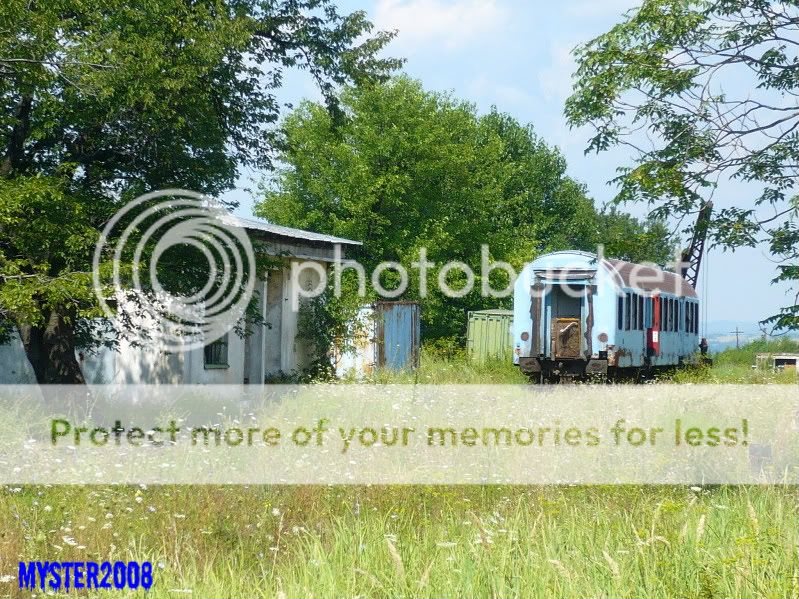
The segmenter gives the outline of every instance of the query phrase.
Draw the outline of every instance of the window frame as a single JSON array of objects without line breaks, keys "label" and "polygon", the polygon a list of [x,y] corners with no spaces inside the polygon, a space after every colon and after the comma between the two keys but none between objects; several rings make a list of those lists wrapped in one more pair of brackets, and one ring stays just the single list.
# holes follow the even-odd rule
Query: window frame
[{"label": "window frame", "polygon": [[[225,369],[230,368],[229,357],[229,333],[225,333],[222,337],[209,344],[205,345],[203,349],[203,365],[206,370]],[[213,355],[215,348],[222,348],[220,351],[219,361],[212,361],[218,358]]]}]

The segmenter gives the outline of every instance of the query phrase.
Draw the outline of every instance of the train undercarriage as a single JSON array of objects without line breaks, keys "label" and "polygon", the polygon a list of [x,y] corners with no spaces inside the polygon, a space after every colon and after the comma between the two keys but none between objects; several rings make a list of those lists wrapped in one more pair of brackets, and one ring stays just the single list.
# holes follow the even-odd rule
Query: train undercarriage
[{"label": "train undercarriage", "polygon": [[[681,359],[677,365],[651,365],[647,359],[642,366],[634,367],[619,367],[610,363],[605,352],[600,352],[599,357],[590,359],[551,359],[544,356],[536,357],[523,357],[519,359],[519,366],[522,373],[528,376],[533,383],[560,383],[564,384],[582,382],[644,382],[650,380],[656,380],[659,375],[667,375],[678,369],[687,367],[693,363]],[[702,364],[712,367],[712,361],[706,358],[702,358]]]}]

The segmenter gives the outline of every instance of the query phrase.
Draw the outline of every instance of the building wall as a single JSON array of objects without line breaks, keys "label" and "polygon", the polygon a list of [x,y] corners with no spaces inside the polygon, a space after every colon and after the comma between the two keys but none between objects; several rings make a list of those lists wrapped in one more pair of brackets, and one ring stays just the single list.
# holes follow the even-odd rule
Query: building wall
[{"label": "building wall", "polygon": [[28,384],[36,381],[33,369],[24,352],[21,340],[15,332],[8,344],[0,345],[0,383],[7,384]]}]

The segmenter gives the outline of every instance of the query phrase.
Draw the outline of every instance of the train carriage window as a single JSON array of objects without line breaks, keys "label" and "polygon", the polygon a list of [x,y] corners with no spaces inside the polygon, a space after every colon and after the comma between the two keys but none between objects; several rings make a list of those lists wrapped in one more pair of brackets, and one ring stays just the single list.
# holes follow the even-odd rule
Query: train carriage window
[{"label": "train carriage window", "polygon": [[624,317],[624,297],[619,295],[618,299],[617,314],[617,327],[620,331],[623,329]]},{"label": "train carriage window", "polygon": [[691,326],[691,306],[690,302],[686,302],[685,306],[684,317],[684,329],[686,332],[690,332],[692,327]]},{"label": "train carriage window", "polygon": [[637,330],[644,330],[644,316],[645,318],[644,309],[645,304],[643,299],[645,299],[643,295],[638,295],[638,318],[637,325],[638,323]]},{"label": "train carriage window", "polygon": [[699,332],[699,304],[695,302],[694,307],[694,333],[698,334]]},{"label": "train carriage window", "polygon": [[647,327],[653,327],[654,325],[655,317],[654,313],[655,303],[654,297],[650,297],[648,300],[648,318]]},{"label": "train carriage window", "polygon": [[678,313],[679,307],[677,299],[672,299],[672,311],[671,320],[672,332],[676,332],[678,327],[677,328],[678,320]]},{"label": "train carriage window", "polygon": [[636,294],[635,298],[636,304],[636,330],[640,330],[642,321],[642,306],[643,308],[642,301],[642,296]]},{"label": "train carriage window", "polygon": [[677,331],[677,311],[678,307],[676,299],[672,298],[671,303],[671,332],[673,333]]},{"label": "train carriage window", "polygon": [[667,323],[666,326],[666,330],[670,332],[672,331],[673,321],[673,302],[672,298],[667,298],[666,319]]},{"label": "train carriage window", "polygon": [[627,293],[625,296],[625,330],[630,330],[631,320],[631,294]]}]

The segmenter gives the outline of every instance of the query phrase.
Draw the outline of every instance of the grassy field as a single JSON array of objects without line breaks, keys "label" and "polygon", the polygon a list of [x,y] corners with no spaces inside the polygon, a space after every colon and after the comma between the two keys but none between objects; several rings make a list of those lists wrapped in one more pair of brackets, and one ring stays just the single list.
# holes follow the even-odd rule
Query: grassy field
[{"label": "grassy field", "polygon": [[[71,487],[30,486],[0,488],[0,596],[18,596],[16,573],[19,560],[151,560],[155,565],[155,583],[148,597],[297,597],[498,597],[799,598],[799,495],[796,487],[578,486],[528,487],[151,487],[109,486]],[[416,373],[379,373],[372,381],[387,383],[527,383],[511,364],[472,364],[462,356],[437,357],[426,352]],[[713,368],[684,371],[674,376],[674,382],[798,383],[795,374],[751,370],[755,347],[718,354]]]},{"label": "grassy field", "polygon": [[[658,382],[685,384],[799,384],[798,372],[792,371],[773,372],[769,369],[752,369],[756,354],[770,352],[799,352],[799,342],[787,338],[776,341],[756,341],[738,349],[729,349],[713,355],[713,367],[691,367],[666,374],[658,377]],[[508,361],[491,361],[480,363],[471,362],[463,352],[455,352],[444,355],[438,352],[423,350],[419,370],[406,372],[378,371],[367,382],[405,384],[527,384],[529,379]]]},{"label": "grassy field", "polygon": [[496,487],[249,488],[245,487],[119,487],[6,489],[0,498],[0,592],[12,596],[18,559],[101,560],[152,560],[156,565],[155,584],[147,595],[153,597],[640,597],[657,598],[766,597],[780,599],[799,596],[798,508],[795,488],[603,487],[510,488]]}]

